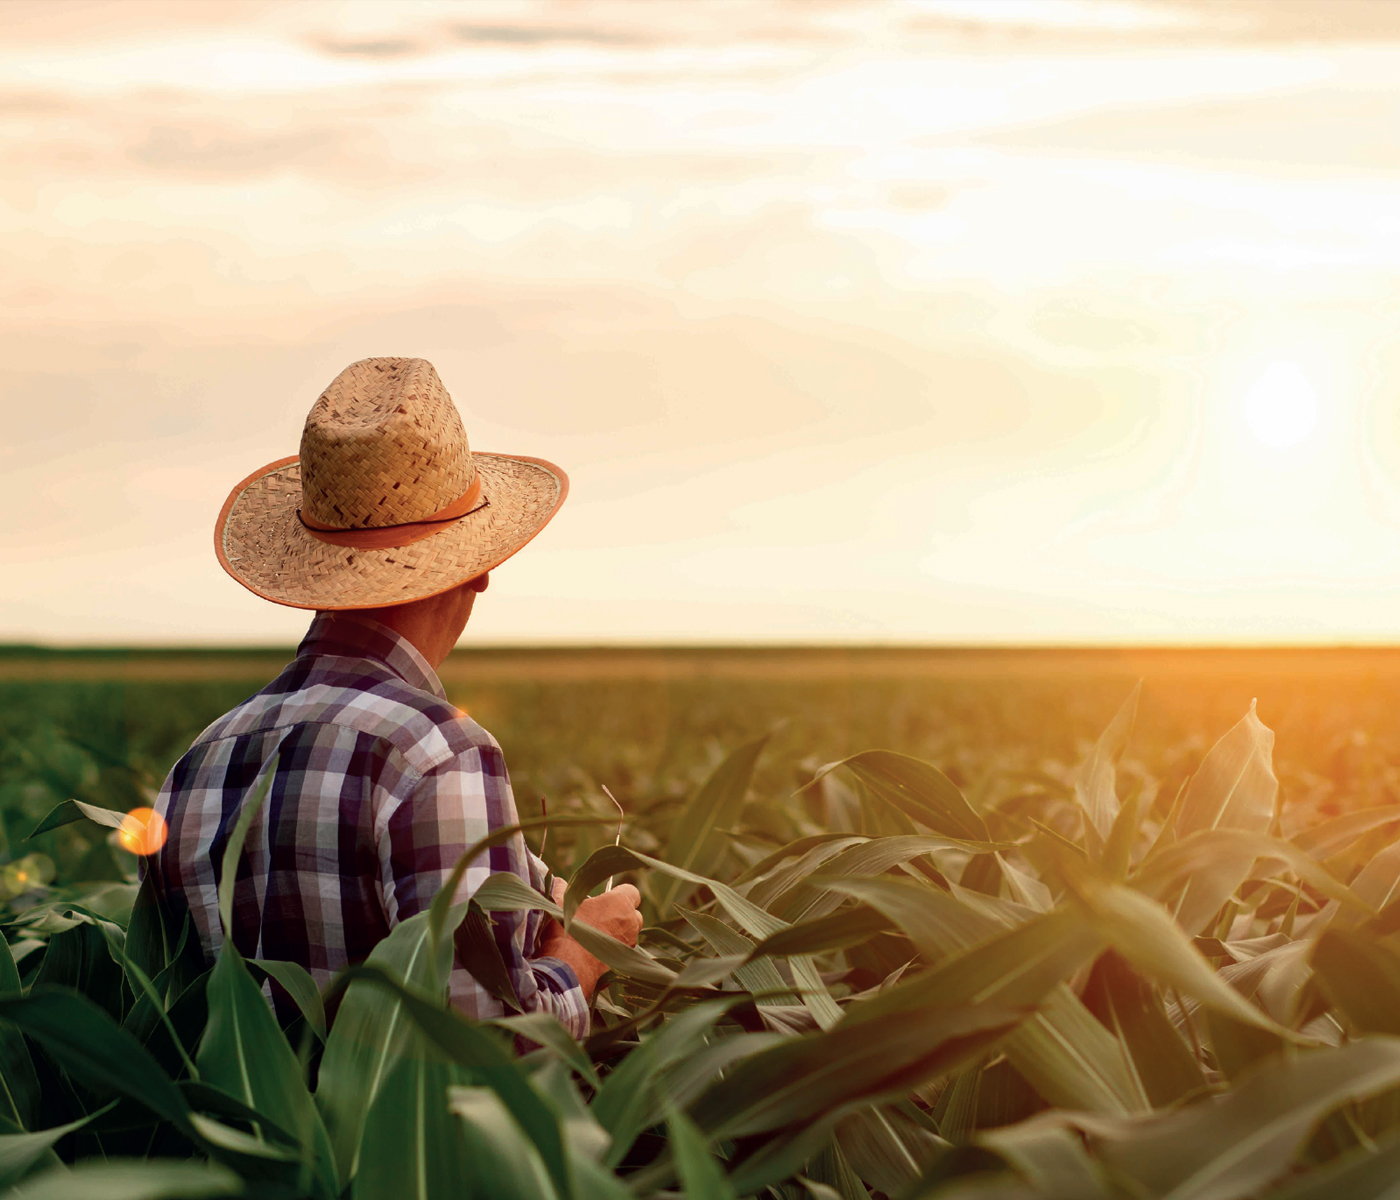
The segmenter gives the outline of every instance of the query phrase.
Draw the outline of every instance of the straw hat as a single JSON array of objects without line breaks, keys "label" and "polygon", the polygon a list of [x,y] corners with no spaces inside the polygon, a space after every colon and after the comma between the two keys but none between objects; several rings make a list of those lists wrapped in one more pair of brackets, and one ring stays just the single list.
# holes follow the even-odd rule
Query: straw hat
[{"label": "straw hat", "polygon": [[567,475],[556,465],[537,458],[472,452],[456,407],[429,361],[412,358],[370,358],[343,369],[312,407],[303,431],[299,455],[269,463],[235,486],[224,505],[215,530],[215,549],[222,567],[237,581],[264,599],[294,607],[328,610],[367,608],[408,602],[443,592],[498,565],[528,543],[556,513],[568,493]]}]

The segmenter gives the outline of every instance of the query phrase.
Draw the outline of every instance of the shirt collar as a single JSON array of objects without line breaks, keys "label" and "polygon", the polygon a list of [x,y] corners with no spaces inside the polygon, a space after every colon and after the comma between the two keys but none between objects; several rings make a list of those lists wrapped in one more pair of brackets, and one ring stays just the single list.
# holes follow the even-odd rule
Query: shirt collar
[{"label": "shirt collar", "polygon": [[412,643],[392,629],[378,622],[352,613],[319,612],[313,620],[297,651],[297,657],[327,655],[368,658],[382,663],[410,685],[445,700],[446,693],[435,671]]}]

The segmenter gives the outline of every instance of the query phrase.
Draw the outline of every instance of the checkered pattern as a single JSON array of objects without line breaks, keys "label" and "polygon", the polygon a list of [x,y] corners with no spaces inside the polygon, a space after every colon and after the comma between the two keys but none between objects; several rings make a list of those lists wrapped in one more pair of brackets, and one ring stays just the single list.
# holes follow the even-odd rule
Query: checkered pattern
[{"label": "checkered pattern", "polygon": [[[518,816],[501,750],[490,734],[449,703],[434,671],[410,643],[379,623],[318,614],[293,661],[275,681],[207,728],[169,774],[155,805],[170,825],[167,844],[148,864],[162,893],[187,904],[211,959],[223,942],[216,898],[223,852],[243,799],[274,751],[279,754],[278,770],[239,860],[232,915],[234,944],[244,956],[299,962],[323,988],[338,969],[363,959],[397,923],[426,909],[462,853],[493,830],[516,823]],[[497,913],[496,938],[519,999],[527,1010],[552,1011],[577,1038],[588,1034],[589,1008],[572,969],[553,957],[532,957],[542,914]],[[455,899],[462,902],[494,872],[509,871],[541,891],[547,870],[518,834],[471,864]],[[453,1005],[477,1020],[503,1015],[503,1005],[460,967],[453,968],[450,990]]]}]

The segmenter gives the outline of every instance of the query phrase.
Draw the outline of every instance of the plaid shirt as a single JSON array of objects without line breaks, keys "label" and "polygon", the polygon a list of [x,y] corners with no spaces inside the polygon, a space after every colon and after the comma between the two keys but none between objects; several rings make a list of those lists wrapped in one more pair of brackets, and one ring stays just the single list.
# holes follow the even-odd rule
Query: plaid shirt
[{"label": "plaid shirt", "polygon": [[[165,848],[148,862],[161,892],[187,905],[211,959],[223,941],[216,900],[223,850],[245,795],[274,751],[279,754],[278,770],[240,858],[234,897],[232,938],[242,955],[301,963],[323,988],[338,968],[364,959],[398,922],[425,910],[469,845],[519,820],[501,750],[491,735],[448,702],[437,675],[409,642],[379,623],[318,614],[292,663],[272,683],[207,728],[171,771],[155,804],[170,826]],[[538,912],[495,914],[496,938],[517,995],[525,1009],[552,1012],[579,1039],[589,1032],[589,1008],[573,970],[556,958],[532,956],[542,915]],[[546,868],[517,835],[471,864],[455,899],[461,903],[494,872],[509,871],[542,892]],[[451,973],[450,1000],[465,1015],[480,1019],[504,1015],[502,1004],[458,965]]]}]

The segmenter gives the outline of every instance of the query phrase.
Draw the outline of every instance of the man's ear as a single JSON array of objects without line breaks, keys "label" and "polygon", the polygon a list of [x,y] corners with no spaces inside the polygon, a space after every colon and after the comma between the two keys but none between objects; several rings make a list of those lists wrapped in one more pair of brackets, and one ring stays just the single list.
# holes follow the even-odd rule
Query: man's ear
[{"label": "man's ear", "polygon": [[469,589],[479,594],[487,590],[489,583],[490,575],[488,571],[468,581],[466,585]]}]

